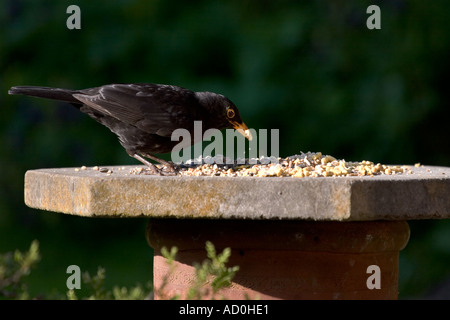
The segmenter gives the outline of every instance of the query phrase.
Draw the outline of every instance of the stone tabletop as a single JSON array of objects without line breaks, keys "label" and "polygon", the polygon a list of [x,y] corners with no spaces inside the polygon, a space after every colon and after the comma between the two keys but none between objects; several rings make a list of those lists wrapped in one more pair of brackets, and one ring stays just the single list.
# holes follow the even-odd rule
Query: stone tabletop
[{"label": "stone tabletop", "polygon": [[358,177],[308,177],[304,178],[282,177],[215,177],[161,176],[129,174],[135,166],[116,167],[108,166],[108,170],[95,170],[91,167],[81,169],[75,168],[41,169],[27,171],[25,175],[25,202],[29,207],[87,217],[163,217],[188,218],[255,219],[299,219],[341,221],[439,219],[450,218],[450,167],[411,166],[412,173],[408,174],[383,175]]}]

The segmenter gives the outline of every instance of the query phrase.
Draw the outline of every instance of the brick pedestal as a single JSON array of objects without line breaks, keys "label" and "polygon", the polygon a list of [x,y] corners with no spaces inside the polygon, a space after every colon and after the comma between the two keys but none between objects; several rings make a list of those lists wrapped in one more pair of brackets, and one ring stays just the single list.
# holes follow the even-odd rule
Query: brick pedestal
[{"label": "brick pedestal", "polygon": [[168,267],[160,252],[162,246],[177,246],[179,250],[175,263],[177,269],[167,277],[168,283],[163,293],[156,292],[155,298],[167,298],[177,294],[184,298],[194,278],[194,262],[200,263],[206,258],[205,241],[211,241],[219,252],[227,246],[233,250],[228,266],[238,265],[240,269],[236,275],[231,286],[219,293],[228,299],[258,298],[263,299],[396,299],[398,295],[398,263],[399,251],[405,247],[409,238],[409,227],[405,221],[329,222],[262,220],[204,220],[150,219],[147,230],[147,239],[151,247],[155,249],[154,268],[154,286],[159,289],[163,280],[168,274]]},{"label": "brick pedestal", "polygon": [[[162,246],[179,248],[176,271],[168,277],[165,298],[178,292],[183,298],[194,277],[193,262],[201,262],[206,258],[205,241],[211,241],[218,251],[228,246],[233,250],[229,266],[238,265],[240,268],[231,287],[221,293],[226,297],[240,299],[245,297],[267,299],[396,299],[398,294],[398,253],[407,243],[409,236],[408,219],[450,219],[450,167],[412,167],[408,174],[332,178],[242,177],[196,177],[137,175],[129,174],[132,167],[108,167],[112,175],[92,168],[77,171],[71,168],[28,170],[25,176],[25,204],[34,208],[88,217],[134,218],[143,216],[150,219],[147,235],[148,241],[155,250],[154,265],[154,279],[157,289],[167,273],[167,266],[160,253]],[[164,298],[157,293],[155,298]]]}]

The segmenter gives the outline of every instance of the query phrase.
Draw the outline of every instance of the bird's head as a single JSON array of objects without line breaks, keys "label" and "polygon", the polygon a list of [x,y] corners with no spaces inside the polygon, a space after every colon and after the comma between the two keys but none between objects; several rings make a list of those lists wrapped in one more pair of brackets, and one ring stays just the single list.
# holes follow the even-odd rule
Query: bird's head
[{"label": "bird's head", "polygon": [[242,120],[237,108],[231,100],[222,95],[210,92],[196,92],[200,102],[209,112],[208,127],[220,129],[225,128],[233,128],[243,135],[246,138],[251,141],[252,139],[252,134],[248,128]]}]

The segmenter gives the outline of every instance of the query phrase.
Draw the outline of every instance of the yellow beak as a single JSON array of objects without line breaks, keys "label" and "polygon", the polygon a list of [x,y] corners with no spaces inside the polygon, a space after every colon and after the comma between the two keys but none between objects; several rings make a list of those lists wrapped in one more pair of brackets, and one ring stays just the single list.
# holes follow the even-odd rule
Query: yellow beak
[{"label": "yellow beak", "polygon": [[233,121],[232,124],[234,129],[236,130],[246,138],[250,141],[252,140],[252,135],[250,131],[247,126],[243,123],[238,123]]}]

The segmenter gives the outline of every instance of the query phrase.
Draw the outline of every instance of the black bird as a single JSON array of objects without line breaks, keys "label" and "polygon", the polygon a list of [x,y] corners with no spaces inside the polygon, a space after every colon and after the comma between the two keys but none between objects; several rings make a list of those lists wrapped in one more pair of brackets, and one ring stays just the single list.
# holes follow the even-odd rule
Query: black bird
[{"label": "black bird", "polygon": [[[230,128],[236,129],[248,139],[252,139],[251,133],[240,117],[239,111],[232,101],[222,95],[210,92],[195,92],[178,86],[146,83],[138,84],[112,84],[80,90],[74,90],[35,86],[15,86],[9,90],[8,94],[18,94],[67,102],[72,104],[81,111],[108,128],[117,135],[121,144],[129,155],[145,164],[156,174],[162,174],[151,162],[147,161],[144,157],[154,160],[168,167],[171,171],[175,172],[173,164],[155,156],[154,153],[168,153],[179,141],[171,141],[172,132],[179,128],[187,129],[193,136],[194,128],[194,121],[202,121],[202,134],[208,129],[215,128],[219,129]],[[195,142],[191,138],[191,145]]]}]

